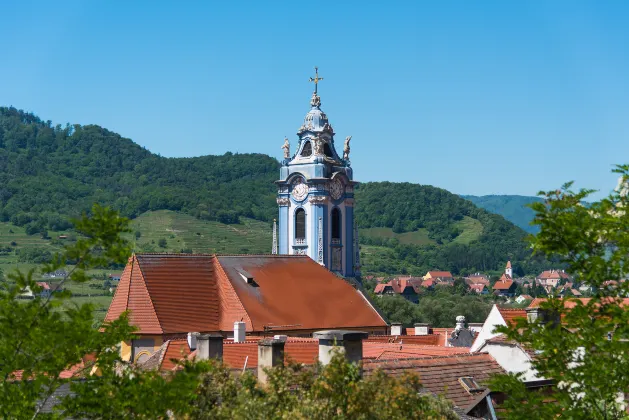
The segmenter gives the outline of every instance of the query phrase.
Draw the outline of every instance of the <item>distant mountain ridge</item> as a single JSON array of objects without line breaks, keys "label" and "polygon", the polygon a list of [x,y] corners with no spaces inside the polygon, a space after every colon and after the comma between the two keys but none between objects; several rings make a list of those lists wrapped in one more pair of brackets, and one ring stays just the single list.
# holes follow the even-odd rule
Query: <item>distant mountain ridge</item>
[{"label": "distant mountain ridge", "polygon": [[529,233],[537,233],[539,228],[530,224],[534,217],[534,211],[527,206],[534,202],[540,202],[544,201],[540,197],[513,195],[489,195],[483,196],[461,195],[461,197],[470,201],[476,205],[492,213],[500,215],[522,229]]},{"label": "distant mountain ridge", "polygon": [[[71,226],[68,220],[89,209],[94,202],[105,204],[134,219],[149,211],[167,210],[184,213],[205,221],[220,222],[245,232],[251,224],[241,223],[246,218],[268,223],[270,233],[273,218],[277,217],[276,186],[280,163],[272,157],[261,154],[231,154],[185,158],[165,158],[150,152],[130,140],[97,125],[78,125],[54,126],[32,114],[12,108],[0,107],[0,221],[22,227],[28,235],[67,229]],[[543,261],[528,259],[530,252],[523,240],[525,232],[499,216],[492,214],[445,190],[433,187],[407,183],[362,183],[355,193],[357,223],[366,234],[360,235],[365,255],[363,263],[365,271],[389,273],[413,272],[418,274],[430,269],[448,269],[456,274],[479,270],[501,270],[507,260],[520,261],[520,269],[527,272],[539,271],[544,265]],[[269,252],[254,243],[246,245],[249,252]],[[150,232],[143,231],[142,236],[150,236]]]}]

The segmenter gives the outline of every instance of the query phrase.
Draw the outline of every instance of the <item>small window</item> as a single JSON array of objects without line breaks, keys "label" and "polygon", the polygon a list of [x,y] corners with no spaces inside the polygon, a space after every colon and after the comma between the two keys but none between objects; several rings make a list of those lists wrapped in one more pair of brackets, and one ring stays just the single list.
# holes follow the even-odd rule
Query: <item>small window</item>
[{"label": "small window", "polygon": [[306,222],[305,213],[304,209],[300,208],[295,211],[295,239],[305,239],[306,235]]},{"label": "small window", "polygon": [[460,377],[459,381],[465,390],[469,393],[475,393],[484,391],[486,388],[478,384],[473,377]]},{"label": "small window", "polygon": [[331,213],[332,235],[332,239],[341,239],[341,213],[339,209],[338,208],[334,208]]},{"label": "small window", "polygon": [[301,156],[303,157],[307,157],[312,155],[312,146],[310,141],[306,141],[302,149]]}]

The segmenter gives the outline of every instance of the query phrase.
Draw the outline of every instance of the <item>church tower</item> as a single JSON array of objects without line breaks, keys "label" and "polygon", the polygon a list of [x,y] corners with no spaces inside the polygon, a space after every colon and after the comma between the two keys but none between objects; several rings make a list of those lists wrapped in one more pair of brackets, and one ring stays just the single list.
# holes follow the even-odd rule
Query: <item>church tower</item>
[{"label": "church tower", "polygon": [[279,207],[279,254],[292,254],[307,255],[330,270],[346,277],[359,276],[360,272],[358,241],[354,218],[354,188],[357,184],[353,179],[353,174],[349,159],[351,135],[345,139],[342,158],[336,151],[334,141],[335,134],[326,114],[321,109],[321,100],[318,94],[318,83],[324,79],[319,76],[315,66],[315,77],[309,79],[315,86],[310,103],[310,109],[297,133],[298,138],[295,153],[291,155],[289,139],[284,139],[284,157],[280,171],[280,180],[276,181],[278,188],[277,202]]}]

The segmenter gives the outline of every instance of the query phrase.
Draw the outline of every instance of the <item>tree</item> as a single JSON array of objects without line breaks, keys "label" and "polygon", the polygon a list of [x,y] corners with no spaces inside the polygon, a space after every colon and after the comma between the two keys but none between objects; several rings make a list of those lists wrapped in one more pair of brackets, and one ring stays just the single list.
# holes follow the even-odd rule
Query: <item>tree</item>
[{"label": "tree", "polygon": [[540,305],[547,322],[519,320],[512,328],[501,327],[497,330],[537,352],[532,364],[539,377],[555,379],[555,384],[551,387],[553,404],[544,403],[548,395],[527,390],[518,375],[502,376],[495,379],[492,389],[503,391],[510,397],[504,402],[511,418],[518,419],[563,417],[567,418],[600,419],[626,418],[624,394],[629,388],[629,342],[629,313],[621,296],[628,296],[629,282],[619,282],[618,288],[611,290],[601,287],[606,280],[621,280],[626,276],[629,259],[629,214],[626,210],[629,205],[629,165],[621,165],[614,171],[620,174],[619,186],[608,197],[586,205],[585,201],[593,191],[582,189],[576,192],[571,189],[572,183],[566,184],[559,190],[540,193],[545,201],[530,205],[536,213],[534,223],[540,227],[540,232],[532,241],[533,250],[558,259],[567,266],[569,272],[596,290],[588,302],[570,298],[550,298]]},{"label": "tree", "polygon": [[167,240],[164,238],[160,238],[158,241],[158,246],[161,248],[166,248],[167,246]]},{"label": "tree", "polygon": [[[53,294],[46,298],[38,296],[41,290],[34,278],[34,269],[26,273],[18,271],[9,274],[0,289],[0,376],[0,417],[5,418],[37,417],[42,405],[63,382],[62,372],[67,369],[80,366],[85,355],[92,353],[98,356],[107,351],[132,333],[125,317],[113,323],[103,326],[102,334],[94,326],[92,305],[66,306],[60,311],[70,295],[68,291]],[[44,273],[57,271],[65,266],[68,260],[76,261],[75,265],[60,282],[60,288],[67,282],[84,282],[88,280],[86,270],[96,267],[125,262],[129,253],[129,248],[119,235],[127,229],[128,220],[121,218],[111,210],[94,205],[91,217],[84,216],[76,222],[76,228],[84,236],[74,244],[66,246],[64,251],[53,256],[50,262],[41,268]],[[34,292],[35,298],[24,303],[16,298],[26,287]]]}]

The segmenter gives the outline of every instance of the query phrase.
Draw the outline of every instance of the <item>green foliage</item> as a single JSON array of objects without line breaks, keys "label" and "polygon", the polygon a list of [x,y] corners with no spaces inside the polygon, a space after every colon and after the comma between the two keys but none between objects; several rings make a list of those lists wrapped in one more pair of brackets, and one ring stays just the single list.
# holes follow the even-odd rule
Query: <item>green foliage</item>
[{"label": "green foliage", "polygon": [[[84,355],[92,353],[98,356],[107,352],[130,334],[131,330],[125,316],[109,325],[104,325],[102,334],[94,327],[92,306],[87,304],[65,308],[64,312],[58,311],[69,296],[69,292],[56,293],[47,298],[42,298],[38,295],[41,290],[34,279],[34,269],[26,273],[18,271],[8,274],[8,281],[3,281],[0,290],[0,380],[0,417],[5,418],[35,417],[42,406],[37,401],[45,401],[64,381],[60,376],[62,371],[80,363]],[[85,281],[87,269],[112,263],[124,263],[130,250],[118,235],[126,230],[128,220],[120,218],[114,211],[94,205],[91,217],[84,216],[76,222],[76,227],[83,235],[82,239],[52,257],[51,262],[42,267],[44,272],[51,272],[64,267],[66,261],[73,260],[77,264],[60,283]],[[17,299],[20,293],[27,288],[36,293],[34,299],[24,302]]]},{"label": "green foliage", "polygon": [[238,223],[240,216],[270,221],[276,213],[274,181],[280,167],[276,160],[264,155],[248,154],[230,154],[180,159],[167,159],[151,153],[129,140],[96,125],[53,126],[30,114],[11,108],[0,107],[0,160],[3,164],[0,174],[0,219],[29,229],[29,233],[38,233],[44,228],[55,231],[71,228],[70,218],[90,209],[92,202],[106,203],[126,217],[135,217],[149,210],[167,209],[186,212],[206,220],[216,220],[225,223]]},{"label": "green foliage", "polygon": [[615,170],[622,176],[619,185],[611,195],[586,207],[581,204],[593,192],[589,190],[572,191],[570,182],[560,190],[541,193],[545,201],[531,205],[536,214],[535,223],[542,229],[532,243],[534,251],[558,257],[579,280],[594,287],[596,291],[587,302],[569,299],[548,299],[541,307],[548,315],[549,323],[518,322],[512,329],[498,328],[509,337],[535,350],[537,355],[532,364],[540,377],[555,379],[556,383],[552,388],[552,399],[558,401],[553,404],[543,403],[547,396],[542,393],[528,391],[516,375],[497,377],[492,388],[506,392],[510,397],[505,403],[510,418],[519,419],[560,417],[586,419],[603,419],[626,418],[627,414],[621,402],[629,386],[629,378],[626,374],[629,369],[629,313],[621,298],[629,294],[629,282],[621,282],[616,290],[602,287],[606,280],[622,280],[626,274],[629,261],[629,214],[625,211],[629,205],[629,166],[624,165]]},{"label": "green foliage", "polygon": [[429,323],[435,327],[454,327],[456,317],[463,314],[468,322],[484,322],[493,304],[492,298],[476,295],[465,295],[455,294],[448,290],[434,292],[428,292],[420,296],[418,304],[414,304],[399,295],[387,296],[379,296],[371,295],[371,301],[389,322],[401,322],[405,327],[410,327],[419,322]]},{"label": "green foliage", "polygon": [[406,183],[379,182],[363,184],[356,190],[356,217],[360,228],[391,228],[400,232],[412,232],[422,228],[434,243],[419,246],[412,243],[397,240],[400,236],[379,239],[373,235],[361,236],[361,243],[381,247],[372,249],[362,261],[366,272],[423,274],[427,271],[437,268],[451,271],[454,275],[480,271],[501,270],[507,260],[519,261],[522,272],[536,274],[551,265],[541,257],[531,258],[531,253],[525,241],[526,233],[499,216],[478,208],[465,199],[438,188]]},{"label": "green foliage", "polygon": [[535,214],[529,205],[535,202],[542,202],[542,199],[538,197],[533,197],[513,195],[501,195],[471,196],[463,195],[462,197],[474,203],[475,205],[488,211],[502,216],[507,220],[529,233],[535,234],[539,231],[539,227],[532,224]]},{"label": "green foliage", "polygon": [[51,252],[47,250],[40,248],[29,247],[25,247],[18,250],[17,254],[19,262],[26,262],[40,264],[49,262],[51,260],[52,256]]}]

